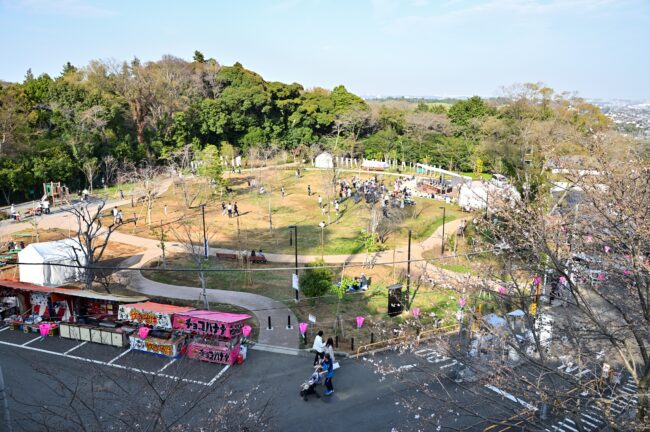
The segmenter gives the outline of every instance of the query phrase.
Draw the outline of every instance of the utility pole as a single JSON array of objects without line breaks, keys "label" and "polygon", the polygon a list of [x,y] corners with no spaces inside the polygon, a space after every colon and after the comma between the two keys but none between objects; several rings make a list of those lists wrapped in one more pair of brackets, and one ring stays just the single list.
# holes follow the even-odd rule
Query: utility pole
[{"label": "utility pole", "polygon": [[438,207],[443,210],[443,215],[442,232],[441,251],[441,255],[444,255],[445,232],[446,208],[443,206]]},{"label": "utility pole", "polygon": [[321,259],[325,258],[324,257],[324,228],[326,225],[324,221],[320,221],[319,225],[321,229]]},{"label": "utility pole", "polygon": [[408,231],[408,236],[407,259],[407,268],[406,293],[407,299],[406,306],[408,311],[410,308],[411,297],[410,296],[410,289],[411,275],[410,271],[411,257],[411,242],[412,232],[410,228]]},{"label": "utility pole", "polygon": [[202,210],[202,219],[203,227],[204,247],[204,256],[207,261],[209,254],[208,247],[208,243],[206,231],[205,216],[205,204],[201,204],[200,206]]},{"label": "utility pole", "polygon": [[[293,236],[295,256],[295,274],[296,280],[298,277],[298,246],[297,229],[297,225],[291,225],[287,228],[295,230],[294,231]],[[295,290],[295,301],[299,303],[299,288]]]}]

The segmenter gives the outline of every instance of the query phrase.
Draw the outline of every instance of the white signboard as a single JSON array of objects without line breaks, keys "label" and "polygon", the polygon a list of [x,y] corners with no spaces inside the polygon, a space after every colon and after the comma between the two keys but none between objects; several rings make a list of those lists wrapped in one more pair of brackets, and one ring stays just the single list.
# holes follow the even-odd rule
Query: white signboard
[{"label": "white signboard", "polygon": [[294,274],[292,276],[292,285],[293,289],[298,290],[299,290],[299,280],[298,275]]},{"label": "white signboard", "polygon": [[309,321],[313,323],[316,323],[316,317],[314,315],[310,314],[309,313],[308,320]]}]

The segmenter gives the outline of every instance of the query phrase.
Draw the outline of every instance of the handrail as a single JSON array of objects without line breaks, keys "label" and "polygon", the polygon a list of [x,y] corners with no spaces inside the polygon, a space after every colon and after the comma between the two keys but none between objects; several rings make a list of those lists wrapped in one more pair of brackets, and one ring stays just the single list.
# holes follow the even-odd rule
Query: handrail
[{"label": "handrail", "polygon": [[[356,352],[356,356],[358,356],[363,352],[368,352],[372,348],[377,347],[381,345],[389,346],[397,342],[412,339],[413,336],[405,335],[368,344],[359,346]],[[419,333],[415,338],[416,346],[420,344],[420,340],[425,339],[430,335],[443,333],[447,333],[455,331],[459,328],[459,324],[456,324],[447,326],[430,329]]]}]

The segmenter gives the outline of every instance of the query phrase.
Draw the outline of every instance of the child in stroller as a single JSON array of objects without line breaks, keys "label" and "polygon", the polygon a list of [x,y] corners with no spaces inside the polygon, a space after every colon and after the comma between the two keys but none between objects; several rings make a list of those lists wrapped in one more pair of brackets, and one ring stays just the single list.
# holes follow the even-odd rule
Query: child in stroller
[{"label": "child in stroller", "polygon": [[301,384],[300,389],[300,395],[304,401],[308,401],[308,395],[315,394],[318,399],[320,396],[315,390],[316,386],[322,383],[322,378],[321,376],[322,368],[318,367],[312,374],[309,379]]}]

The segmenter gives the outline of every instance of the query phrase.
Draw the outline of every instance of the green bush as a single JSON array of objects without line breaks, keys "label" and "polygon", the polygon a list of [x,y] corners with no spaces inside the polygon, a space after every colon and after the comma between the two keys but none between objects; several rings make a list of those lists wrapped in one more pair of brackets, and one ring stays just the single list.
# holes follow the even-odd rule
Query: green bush
[{"label": "green bush", "polygon": [[[322,296],[328,292],[332,286],[334,275],[331,269],[327,268],[307,268],[300,277],[299,283],[301,292],[308,297],[317,297]],[[317,267],[326,264],[321,259],[312,263],[308,264],[308,267]]]}]

